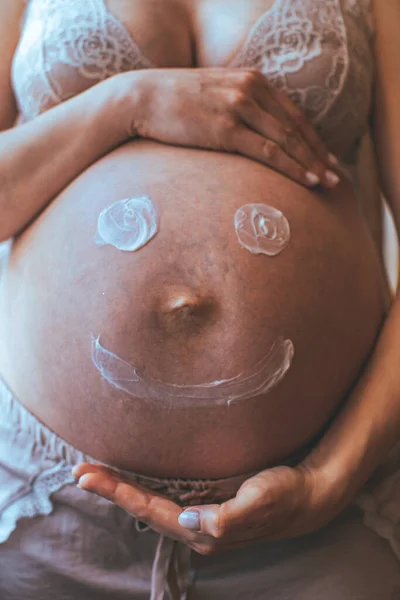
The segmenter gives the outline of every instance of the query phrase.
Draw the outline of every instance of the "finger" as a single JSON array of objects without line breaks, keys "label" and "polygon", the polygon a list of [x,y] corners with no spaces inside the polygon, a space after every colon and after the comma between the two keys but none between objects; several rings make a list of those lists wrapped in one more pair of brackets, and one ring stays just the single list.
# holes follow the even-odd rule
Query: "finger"
[{"label": "finger", "polygon": [[[222,541],[225,544],[232,545],[241,542],[269,537],[273,532],[272,524],[259,515],[252,514],[252,518],[249,523],[246,512],[240,511],[240,519],[236,518],[231,518],[230,512],[224,504],[222,505],[203,505],[186,509],[181,514],[178,519],[180,524],[191,531],[195,531]],[[251,512],[255,511],[254,507],[251,507]]]},{"label": "finger", "polygon": [[265,111],[271,113],[286,127],[290,127],[294,130],[307,146],[313,157],[313,161],[309,167],[314,172],[320,177],[322,185],[329,188],[335,187],[340,181],[339,177],[332,169],[327,167],[335,167],[337,163],[335,157],[331,155],[319,137],[312,125],[308,123],[303,111],[294,104],[284,92],[270,85],[264,76],[256,88],[256,99]]},{"label": "finger", "polygon": [[220,509],[220,505],[214,504],[216,505],[210,505],[192,506],[184,510],[180,515],[178,520],[181,526],[190,530],[198,532],[205,533],[214,537],[220,537],[218,534],[218,526]]},{"label": "finger", "polygon": [[267,165],[273,169],[278,171],[304,186],[309,187],[313,187],[319,183],[318,177],[314,174],[309,172],[297,162],[283,151],[276,142],[272,141],[253,131],[244,124],[241,126],[237,127],[230,141],[230,150],[244,155],[252,159]]},{"label": "finger", "polygon": [[[72,468],[72,473],[76,480],[79,480],[78,486],[82,488],[107,498],[107,483],[110,479],[116,481],[123,482],[134,487],[135,489],[144,493],[155,493],[136,481],[136,480],[125,477],[118,471],[104,465],[89,463],[82,463]],[[99,486],[95,489],[89,489],[83,486],[87,486],[89,481],[89,485],[94,482]],[[93,480],[84,478],[83,477],[90,474],[99,476]],[[103,490],[101,490],[101,485],[104,481],[105,486]],[[162,496],[160,493],[156,495]]]},{"label": "finger", "polygon": [[[244,121],[256,131],[280,145],[285,152],[300,162],[303,167],[314,175],[313,180],[317,177],[323,179],[327,167],[319,158],[303,137],[293,121],[286,111],[275,99],[270,92],[270,84],[262,72],[255,70],[238,71],[239,83],[243,92],[234,96],[239,113],[244,112]],[[263,119],[262,115],[268,118]]]},{"label": "finger", "polygon": [[255,101],[250,101],[242,107],[240,115],[244,122],[256,132],[278,144],[283,151],[297,162],[309,172],[314,174],[320,180],[324,175],[326,169],[324,165],[318,162],[314,153],[290,124],[283,124],[271,114],[262,109]]},{"label": "finger", "polygon": [[[277,467],[259,473],[244,482],[237,492],[236,496],[222,505],[219,517],[219,527],[225,531],[233,534],[243,528],[263,535],[271,539],[277,539],[281,537],[296,535],[299,527],[295,524],[301,514],[303,506],[302,498],[305,492],[304,475],[297,470],[289,467]],[[304,521],[304,516],[299,522]]]},{"label": "finger", "polygon": [[77,465],[72,468],[72,474],[77,481],[81,476],[87,473],[107,472],[114,473],[112,472],[118,473],[111,469],[102,465],[85,462]]},{"label": "finger", "polygon": [[334,168],[338,166],[339,162],[337,158],[331,153],[329,151],[325,144],[317,133],[315,129],[308,121],[303,110],[299,107],[280,89],[270,87],[269,92],[279,105],[282,106],[295,124],[308,144],[326,165]]},{"label": "finger", "polygon": [[164,496],[121,478],[99,469],[97,472],[86,473],[79,478],[79,487],[85,490],[99,495],[112,502],[142,522],[151,527],[154,531],[180,541],[188,545],[204,543],[206,537],[190,531],[181,526],[178,521],[182,508]]},{"label": "finger", "polygon": [[279,474],[272,469],[258,473],[243,483],[234,497],[220,505],[207,505],[195,507],[200,516],[202,533],[210,533],[217,537],[234,532],[238,529],[243,531],[248,530],[256,530],[260,531],[266,528],[270,531],[279,519],[282,511],[287,517],[289,513],[287,503],[283,501],[290,492],[293,486],[289,487],[285,478],[286,472],[285,468],[281,468]]},{"label": "finger", "polygon": [[266,112],[274,116],[282,125],[286,129],[293,131],[307,150],[310,162],[308,167],[316,171],[321,178],[326,170],[326,164],[323,158],[318,155],[300,130],[295,120],[292,116],[286,109],[286,105],[292,103],[282,91],[282,97],[286,100],[281,102],[275,93],[275,89],[268,83],[267,79],[263,76],[259,83],[255,88],[254,96],[262,109]]},{"label": "finger", "polygon": [[[109,477],[119,481],[124,482],[135,487],[136,490],[140,490],[145,493],[152,493],[156,494],[135,480],[122,475],[120,472],[104,465],[89,463],[81,463],[72,469],[72,473],[75,478],[79,480],[83,475],[90,474],[96,474],[101,475],[102,473],[105,477],[104,482]],[[99,482],[103,480],[100,476],[99,478]],[[162,496],[162,494],[157,494],[158,496]]]},{"label": "finger", "polygon": [[254,476],[243,484],[239,489],[235,497],[221,504],[193,506],[188,508],[181,514],[179,520],[181,524],[184,521],[188,521],[189,528],[195,529],[194,524],[192,528],[189,516],[196,514],[197,518],[196,525],[197,530],[217,538],[227,535],[235,530],[237,524],[241,530],[262,528],[266,523],[265,514],[274,503],[264,485]]},{"label": "finger", "polygon": [[[81,463],[73,467],[72,474],[77,481],[82,477],[87,474],[102,474],[109,477],[113,478],[119,481],[124,481],[129,484],[133,484],[137,490],[138,488],[144,492],[150,491],[148,489],[134,480],[123,476],[120,472],[107,466],[101,464],[97,464],[91,463],[85,462],[87,463]],[[102,481],[102,478],[98,479]]]},{"label": "finger", "polygon": [[129,482],[120,477],[103,472],[96,473],[88,473],[80,477],[79,482],[79,486],[83,489],[94,492],[104,497],[113,502],[128,512],[146,522],[160,516],[163,523],[166,518],[170,519],[172,514],[176,515],[176,520],[182,509],[172,501],[154,492],[147,490],[133,482]]}]

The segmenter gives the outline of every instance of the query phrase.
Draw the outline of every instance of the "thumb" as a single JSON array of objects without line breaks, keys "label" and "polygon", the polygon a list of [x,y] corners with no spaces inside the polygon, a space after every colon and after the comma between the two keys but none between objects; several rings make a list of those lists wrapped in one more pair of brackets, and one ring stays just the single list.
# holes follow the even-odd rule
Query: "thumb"
[{"label": "thumb", "polygon": [[200,532],[217,538],[221,536],[219,524],[222,505],[215,504],[213,505],[191,506],[183,510],[179,516],[178,521],[181,526],[192,531]]},{"label": "thumb", "polygon": [[219,538],[234,530],[261,526],[264,522],[266,517],[288,512],[295,501],[296,493],[297,478],[294,470],[289,467],[276,467],[261,472],[245,481],[239,489],[235,497],[220,505],[208,505],[188,507],[180,514],[178,521],[183,527]]},{"label": "thumb", "polygon": [[246,481],[240,488],[235,497],[220,505],[211,505],[193,506],[186,509],[179,516],[178,521],[182,526],[188,529],[210,535],[218,539],[233,529],[238,525],[242,528],[250,524],[254,521],[258,524],[259,509],[268,506],[268,497],[266,491],[266,483],[263,479],[262,485],[258,480],[256,476]]},{"label": "thumb", "polygon": [[283,513],[291,509],[298,499],[298,487],[301,487],[298,475],[293,468],[281,466],[262,471],[243,483],[235,497],[224,504],[221,520],[228,520],[232,525],[259,526],[262,518]]}]

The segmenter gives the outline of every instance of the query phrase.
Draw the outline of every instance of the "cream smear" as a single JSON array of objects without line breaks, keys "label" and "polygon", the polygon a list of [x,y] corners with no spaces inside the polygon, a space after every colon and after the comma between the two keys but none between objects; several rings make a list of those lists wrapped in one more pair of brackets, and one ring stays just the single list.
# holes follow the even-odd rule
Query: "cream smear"
[{"label": "cream smear", "polygon": [[94,365],[108,383],[134,397],[151,402],[163,402],[169,406],[178,408],[182,406],[191,407],[221,405],[242,401],[267,393],[281,381],[291,366],[294,353],[294,346],[290,340],[279,337],[274,341],[266,355],[246,373],[242,372],[235,376],[230,378],[205,383],[185,385],[164,382],[143,377],[136,367],[122,359],[101,345],[100,336],[96,337],[92,335],[92,360]]}]

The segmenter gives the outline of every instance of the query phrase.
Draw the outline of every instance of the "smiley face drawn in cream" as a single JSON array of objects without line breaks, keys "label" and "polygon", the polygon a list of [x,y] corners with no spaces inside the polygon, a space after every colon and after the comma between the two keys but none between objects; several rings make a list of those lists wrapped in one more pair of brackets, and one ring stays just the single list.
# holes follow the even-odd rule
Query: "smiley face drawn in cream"
[{"label": "smiley face drawn in cream", "polygon": [[156,235],[158,228],[158,214],[151,200],[148,196],[142,196],[138,197],[122,199],[107,207],[101,212],[98,218],[97,233],[95,240],[97,245],[111,245],[122,251],[132,252],[137,250],[143,246]]},{"label": "smiley face drawn in cream", "polygon": [[246,204],[237,210],[234,217],[234,224],[237,237],[240,244],[249,251],[254,254],[264,254],[268,256],[274,256],[280,253],[288,244],[290,240],[290,229],[289,222],[279,210],[265,204]]},{"label": "smiley face drawn in cream", "polygon": [[167,383],[154,379],[149,379],[142,376],[135,367],[107,349],[100,344],[100,336],[96,337],[92,335],[91,355],[93,364],[108,383],[134,397],[149,402],[161,402],[170,408],[191,407],[210,407],[214,405],[229,405],[234,402],[239,402],[267,393],[283,379],[291,366],[294,354],[294,347],[292,341],[281,337],[276,339],[265,356],[246,373],[242,372],[233,377],[200,384],[184,385],[172,383]]},{"label": "smiley face drawn in cream", "polygon": [[[291,366],[294,353],[294,345],[290,340],[279,337],[272,344],[268,352],[248,373],[242,372],[231,378],[196,384],[185,384],[169,383],[143,377],[135,367],[105,348],[100,343],[100,336],[96,337],[92,333],[92,361],[94,365],[108,383],[134,397],[151,402],[161,402],[170,406],[197,406],[227,405],[266,394],[281,381]],[[109,244],[120,250],[132,252],[144,246],[158,231],[158,216],[150,197],[144,196],[135,198],[128,198],[118,201],[102,211],[98,219],[98,230],[96,242],[100,245]],[[288,221],[279,210],[264,204],[247,204],[236,211],[234,219],[236,233],[240,244],[252,253],[274,256],[282,251],[290,241],[290,230]]]}]

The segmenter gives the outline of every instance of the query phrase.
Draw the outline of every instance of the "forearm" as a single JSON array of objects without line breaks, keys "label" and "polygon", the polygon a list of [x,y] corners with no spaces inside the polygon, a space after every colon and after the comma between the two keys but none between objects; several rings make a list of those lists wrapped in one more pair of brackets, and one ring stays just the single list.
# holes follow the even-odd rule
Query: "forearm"
[{"label": "forearm", "polygon": [[[349,501],[388,454],[400,437],[400,292],[393,303],[373,353],[364,372],[343,408],[315,450],[305,461],[305,466],[311,466],[311,472],[322,475],[321,493],[329,504],[336,500],[339,508]],[[383,2],[373,0],[372,5],[374,15],[376,76],[372,124],[382,188],[391,207],[398,232],[400,228],[400,114],[399,108],[400,92],[400,49],[398,31],[400,8],[399,0],[387,0]]]},{"label": "forearm", "polygon": [[16,234],[28,224],[51,200],[59,192],[82,171],[101,156],[126,140],[130,134],[128,125],[130,112],[134,112],[139,93],[136,94],[134,74],[130,74],[129,89],[123,75],[116,76],[93,87],[81,94],[51,109],[29,122],[4,132],[0,134],[0,241]]},{"label": "forearm", "polygon": [[343,408],[319,444],[304,463],[322,475],[327,483],[327,489],[330,497],[336,497],[339,504],[345,505],[354,495],[388,454],[400,437],[400,298],[398,295],[393,304],[373,354],[363,374]]}]

